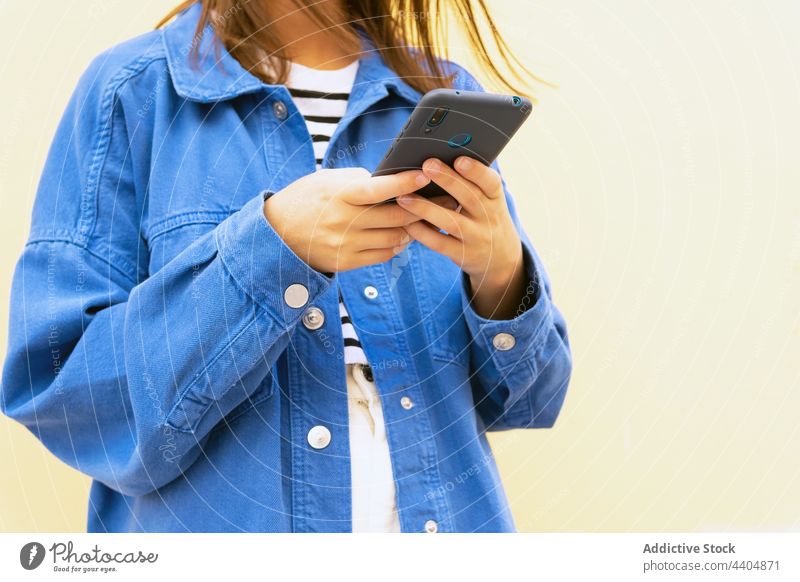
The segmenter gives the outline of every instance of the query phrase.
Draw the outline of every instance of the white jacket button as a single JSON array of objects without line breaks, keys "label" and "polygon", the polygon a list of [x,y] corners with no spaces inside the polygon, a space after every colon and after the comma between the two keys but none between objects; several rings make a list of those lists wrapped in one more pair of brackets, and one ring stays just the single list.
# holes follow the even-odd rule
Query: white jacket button
[{"label": "white jacket button", "polygon": [[330,431],[326,426],[318,425],[311,428],[308,433],[307,439],[310,446],[315,449],[322,449],[328,446],[331,440],[331,435]]},{"label": "white jacket button", "polygon": [[309,296],[308,290],[303,284],[295,283],[286,288],[284,295],[284,301],[289,307],[296,308],[303,307],[308,302]]},{"label": "white jacket button", "polygon": [[430,533],[436,533],[438,530],[438,523],[434,520],[429,520],[427,521],[426,521],[424,526],[425,532]]},{"label": "white jacket button", "polygon": [[510,334],[506,333],[499,333],[494,336],[492,344],[498,350],[503,351],[507,351],[511,349],[515,346],[516,341],[514,337]]}]

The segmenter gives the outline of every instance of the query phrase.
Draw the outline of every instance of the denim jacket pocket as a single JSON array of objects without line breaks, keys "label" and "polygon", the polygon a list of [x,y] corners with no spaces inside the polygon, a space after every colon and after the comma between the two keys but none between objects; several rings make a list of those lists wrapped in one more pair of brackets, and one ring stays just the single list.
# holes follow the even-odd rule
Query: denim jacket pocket
[{"label": "denim jacket pocket", "polygon": [[421,312],[423,326],[428,339],[430,355],[436,360],[455,363],[467,367],[469,363],[469,334],[462,306],[462,271],[450,259],[415,242],[409,247],[413,275]]},{"label": "denim jacket pocket", "polygon": [[245,386],[241,382],[237,382],[227,387],[212,386],[213,380],[207,378],[199,379],[188,388],[178,399],[166,417],[166,423],[169,428],[178,432],[191,433],[195,432],[200,424],[206,420],[209,414],[216,414],[218,410],[231,410],[216,422],[228,423],[250,410],[260,403],[270,398],[274,392],[274,375],[270,371],[248,396]]},{"label": "denim jacket pocket", "polygon": [[189,246],[198,239],[214,229],[234,211],[223,211],[205,212],[201,211],[178,214],[162,220],[148,228],[144,235],[149,251],[149,270],[151,274],[155,273]]},{"label": "denim jacket pocket", "polygon": [[244,414],[252,410],[258,405],[271,397],[274,393],[275,385],[274,374],[270,372],[264,379],[256,390],[248,397],[234,408],[225,416],[225,422],[230,423]]}]

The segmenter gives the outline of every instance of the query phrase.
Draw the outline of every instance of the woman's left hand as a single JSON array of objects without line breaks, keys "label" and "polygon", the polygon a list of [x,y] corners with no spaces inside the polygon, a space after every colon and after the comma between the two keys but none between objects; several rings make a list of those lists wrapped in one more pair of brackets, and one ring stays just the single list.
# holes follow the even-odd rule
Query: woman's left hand
[{"label": "woman's left hand", "polygon": [[511,319],[519,309],[527,281],[523,261],[522,244],[508,209],[500,176],[494,169],[476,160],[463,156],[456,160],[454,169],[437,159],[429,159],[421,167],[425,175],[447,192],[462,206],[460,214],[414,193],[397,197],[398,204],[424,220],[404,226],[410,236],[425,246],[446,256],[456,263],[469,278],[473,297],[473,306],[480,315],[500,319]]}]

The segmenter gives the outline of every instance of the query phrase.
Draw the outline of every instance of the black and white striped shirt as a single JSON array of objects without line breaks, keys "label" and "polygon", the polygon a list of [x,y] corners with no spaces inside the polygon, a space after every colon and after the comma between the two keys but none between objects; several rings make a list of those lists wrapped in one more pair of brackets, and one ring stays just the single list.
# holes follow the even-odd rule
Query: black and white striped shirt
[{"label": "black and white striped shirt", "polygon": [[[313,146],[317,169],[320,169],[332,135],[346,111],[348,99],[358,67],[358,60],[343,68],[334,70],[323,70],[315,69],[292,63],[286,84],[292,98],[306,122]],[[340,292],[339,299],[339,312],[344,340],[344,363],[368,363],[367,359],[355,329],[347,311]]]}]

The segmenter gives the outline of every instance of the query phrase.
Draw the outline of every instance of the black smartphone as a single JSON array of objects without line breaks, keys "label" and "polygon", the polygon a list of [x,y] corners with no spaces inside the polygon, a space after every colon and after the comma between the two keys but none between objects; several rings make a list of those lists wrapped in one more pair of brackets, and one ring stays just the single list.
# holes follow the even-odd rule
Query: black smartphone
[{"label": "black smartphone", "polygon": [[[532,112],[531,100],[523,97],[462,90],[436,89],[424,94],[372,176],[387,175],[410,169],[419,169],[426,159],[437,158],[451,166],[459,156],[468,156],[488,165],[492,163]],[[416,193],[428,197],[447,193],[436,184],[430,183]]]}]

